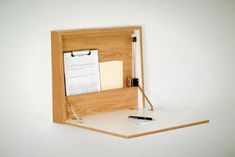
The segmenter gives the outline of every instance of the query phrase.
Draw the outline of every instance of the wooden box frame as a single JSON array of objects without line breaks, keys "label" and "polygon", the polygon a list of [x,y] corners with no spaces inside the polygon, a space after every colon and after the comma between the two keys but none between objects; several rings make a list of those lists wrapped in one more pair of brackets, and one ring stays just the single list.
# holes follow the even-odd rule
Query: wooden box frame
[{"label": "wooden box frame", "polygon": [[[74,107],[79,116],[84,116],[98,113],[103,112],[107,112],[130,108],[134,108],[138,107],[137,105],[138,89],[135,87],[127,87],[127,77],[132,75],[132,35],[134,31],[139,30],[140,34],[140,45],[141,67],[141,78],[142,88],[144,91],[143,64],[142,35],[142,30],[140,26],[129,26],[125,27],[118,27],[95,29],[78,29],[74,30],[52,31],[51,33],[52,55],[52,67],[53,101],[53,121],[57,123],[64,123],[65,121],[73,116],[73,114],[67,103],[66,98],[68,98],[71,103]],[[104,61],[121,60],[123,61],[123,81],[124,88],[94,93],[78,95],[66,97],[65,88],[63,54],[65,52],[79,50],[83,50],[85,49],[98,49],[99,53],[99,61],[102,62]],[[124,98],[123,95],[128,95]]]},{"label": "wooden box frame", "polygon": [[[149,100],[144,93],[144,81],[143,60],[142,37],[142,30],[140,26],[128,26],[124,27],[118,27],[94,29],[79,29],[73,30],[51,31],[52,57],[53,107],[53,121],[57,123],[66,124],[116,136],[126,138],[131,138],[166,131],[192,126],[206,123],[210,120],[200,117],[195,117],[183,112],[163,112],[167,117],[162,115],[162,111],[157,114]],[[98,49],[99,53],[99,62],[118,60],[123,60],[123,88],[85,94],[66,96],[65,91],[64,64],[63,53],[78,50],[84,50],[87,49]],[[139,40],[140,62],[140,69],[141,73],[139,77],[141,87],[127,87],[127,77],[132,75],[133,71],[132,66],[132,36],[135,32],[136,30],[140,36],[136,39]],[[135,125],[132,124],[127,121],[128,115],[138,114],[139,111],[146,114],[143,115],[155,116],[153,123],[145,126]],[[143,109],[133,110],[129,108],[138,108],[139,98],[142,99]],[[151,107],[149,111],[145,106],[145,99]],[[139,91],[143,94],[139,97]],[[82,116],[82,121],[79,120]]]}]

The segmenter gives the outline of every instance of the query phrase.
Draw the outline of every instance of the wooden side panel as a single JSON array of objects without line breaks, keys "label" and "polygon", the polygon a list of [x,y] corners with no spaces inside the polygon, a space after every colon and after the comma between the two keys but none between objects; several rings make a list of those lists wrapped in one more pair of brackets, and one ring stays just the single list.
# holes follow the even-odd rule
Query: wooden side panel
[{"label": "wooden side panel", "polygon": [[116,34],[112,32],[112,34],[88,34],[81,34],[76,36],[76,39],[74,35],[70,38],[69,38],[65,36],[63,40],[63,51],[83,50],[88,49],[98,49],[99,53],[99,62],[111,61],[116,60],[122,60],[123,62],[123,84],[125,88],[127,85],[127,76],[131,76],[132,72],[132,36],[131,32],[122,32],[116,33]]},{"label": "wooden side panel", "polygon": [[[130,88],[124,88],[94,93],[72,96],[66,97],[68,98],[79,117],[105,112],[116,111],[129,108],[137,108],[138,87],[132,87]],[[69,109],[68,108],[67,117],[69,118],[73,117],[73,112]]]},{"label": "wooden side panel", "polygon": [[53,121],[59,123],[63,123],[66,118],[66,114],[65,97],[64,77],[63,64],[63,60],[62,41],[61,36],[59,32],[51,32],[51,36],[52,56],[52,81],[53,105]]}]

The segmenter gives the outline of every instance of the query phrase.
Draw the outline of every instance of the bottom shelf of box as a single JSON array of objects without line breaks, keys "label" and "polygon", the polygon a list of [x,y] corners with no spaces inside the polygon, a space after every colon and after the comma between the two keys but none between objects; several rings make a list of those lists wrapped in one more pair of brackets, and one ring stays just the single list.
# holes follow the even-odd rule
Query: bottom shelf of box
[{"label": "bottom shelf of box", "polygon": [[[82,119],[80,123],[75,120],[69,119],[66,120],[65,123],[66,124],[83,128],[95,131],[112,135],[125,138],[132,138],[146,135],[151,134],[177,129],[192,126],[207,123],[210,121],[203,116],[196,115],[191,112],[187,111],[171,110],[164,110],[152,111],[140,109],[141,110],[132,110],[126,109],[124,110],[99,114],[87,116]],[[132,119],[127,117],[131,115],[148,116],[153,118],[152,121]]]}]

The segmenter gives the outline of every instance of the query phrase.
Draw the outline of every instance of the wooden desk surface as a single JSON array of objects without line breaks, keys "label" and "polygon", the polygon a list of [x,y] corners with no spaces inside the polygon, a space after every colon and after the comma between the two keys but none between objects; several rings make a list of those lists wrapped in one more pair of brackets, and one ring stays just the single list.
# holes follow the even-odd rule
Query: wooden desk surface
[{"label": "wooden desk surface", "polygon": [[[166,109],[157,111],[139,110],[124,110],[113,112],[103,113],[84,117],[82,120],[83,123],[79,123],[75,120],[69,119],[64,123],[71,125],[76,126],[87,129],[117,136],[125,138],[132,138],[145,135],[150,134],[166,131],[182,128],[205,123],[210,121],[204,117],[206,116],[201,115],[192,111],[180,110],[168,110]],[[129,115],[138,115],[143,116],[143,115],[151,117],[155,119],[152,121],[148,121],[133,119],[128,118]]]}]

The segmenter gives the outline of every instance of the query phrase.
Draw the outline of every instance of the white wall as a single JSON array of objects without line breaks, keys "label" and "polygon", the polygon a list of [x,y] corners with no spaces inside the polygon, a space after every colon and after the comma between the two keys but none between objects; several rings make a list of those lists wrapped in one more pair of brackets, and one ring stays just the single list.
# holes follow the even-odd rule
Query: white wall
[{"label": "white wall", "polygon": [[[235,45],[235,1],[199,0],[157,1],[151,0],[145,1],[135,0],[129,1],[121,0],[117,1],[107,0],[96,1],[86,0],[47,1],[1,0],[0,5],[0,129],[0,157],[18,156],[27,157],[55,156],[59,157],[72,156],[96,157],[125,156],[147,157],[154,156],[168,156],[219,157],[223,156],[230,157],[235,156]],[[73,127],[60,125],[52,123],[52,109],[50,31],[57,29],[65,29],[95,27],[120,26],[122,25],[142,25],[144,29],[145,73],[146,88],[151,100],[160,108],[171,107],[187,107],[194,110],[200,114],[205,112],[212,123],[204,125],[151,135],[128,140]]]}]

